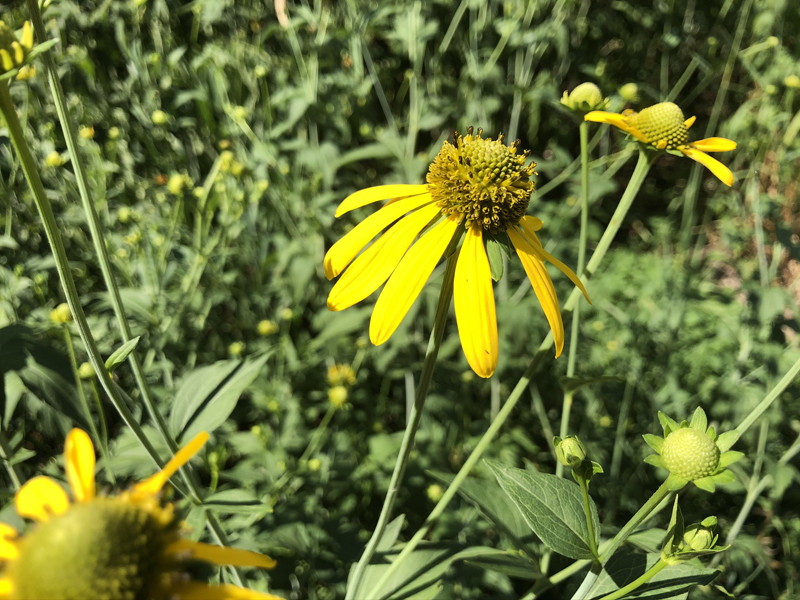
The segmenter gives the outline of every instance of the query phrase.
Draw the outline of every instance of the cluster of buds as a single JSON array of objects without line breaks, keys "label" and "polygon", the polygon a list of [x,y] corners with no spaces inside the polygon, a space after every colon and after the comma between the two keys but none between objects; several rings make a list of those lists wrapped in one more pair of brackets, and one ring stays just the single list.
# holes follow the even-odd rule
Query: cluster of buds
[{"label": "cluster of buds", "polygon": [[33,48],[33,32],[30,22],[26,21],[23,26],[21,38],[18,39],[16,33],[11,29],[2,21],[0,21],[0,75],[4,75],[9,73],[16,74],[21,67],[25,66],[27,58]]},{"label": "cluster of buds", "polygon": [[676,496],[673,506],[673,510],[667,534],[661,552],[661,560],[672,565],[704,556],[718,553],[726,550],[728,546],[717,546],[718,536],[714,531],[717,525],[717,520],[716,516],[710,516],[697,523],[684,527],[684,520],[678,504],[678,497]]},{"label": "cluster of buds", "polygon": [[330,403],[340,409],[346,402],[348,397],[348,388],[356,383],[356,373],[349,364],[336,364],[329,366],[327,373],[327,380],[329,387],[328,395]]}]

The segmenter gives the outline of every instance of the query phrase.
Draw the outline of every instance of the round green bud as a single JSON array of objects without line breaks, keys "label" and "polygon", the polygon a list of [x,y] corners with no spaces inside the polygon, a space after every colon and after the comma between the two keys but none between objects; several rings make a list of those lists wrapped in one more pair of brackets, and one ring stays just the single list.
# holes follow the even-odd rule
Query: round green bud
[{"label": "round green bud", "polygon": [[228,351],[231,356],[236,357],[240,356],[244,352],[245,348],[245,343],[238,341],[230,344],[228,348]]},{"label": "round green bud", "polygon": [[558,437],[554,438],[554,444],[557,459],[564,465],[573,468],[578,467],[586,458],[586,450],[577,436],[568,436],[563,439]]},{"label": "round green bud", "polygon": [[800,78],[796,75],[791,75],[784,78],[784,83],[787,87],[792,88],[800,88]]},{"label": "round green bud", "polygon": [[701,551],[713,548],[716,542],[717,536],[714,535],[712,528],[704,525],[705,521],[703,523],[690,525],[686,530],[684,534],[684,541],[689,548],[694,551]]},{"label": "round green bud", "polygon": [[257,325],[257,330],[259,335],[264,336],[268,336],[276,333],[279,329],[278,325],[274,322],[268,319],[260,321]]},{"label": "round green bud", "polygon": [[619,93],[622,98],[628,102],[637,102],[639,98],[638,93],[638,85],[634,83],[629,83],[624,85],[619,89]]},{"label": "round green bud", "polygon": [[157,125],[162,125],[166,124],[169,120],[169,115],[165,112],[161,110],[155,110],[151,116],[152,122]]},{"label": "round green bud", "polygon": [[88,380],[94,378],[96,374],[94,368],[91,364],[87,362],[83,362],[78,369],[78,373],[79,377],[83,380]]},{"label": "round green bud", "polygon": [[607,104],[607,100],[603,96],[601,91],[595,83],[586,82],[579,85],[570,93],[564,92],[561,102],[566,107],[579,112],[586,112],[602,108]]},{"label": "round green bud", "polygon": [[430,500],[435,503],[438,503],[441,498],[443,497],[444,491],[439,484],[433,484],[428,487],[427,491],[427,495]]},{"label": "round green bud", "polygon": [[691,481],[712,475],[719,467],[720,451],[716,444],[705,432],[690,428],[681,428],[672,432],[665,438],[661,452],[665,467],[673,474],[686,480]]},{"label": "round green bud", "polygon": [[348,396],[348,392],[345,386],[339,385],[333,387],[329,389],[328,394],[329,400],[333,406],[339,408],[343,406],[347,400]]},{"label": "round green bud", "polygon": [[308,461],[308,467],[310,471],[315,472],[319,471],[321,467],[322,464],[320,460],[321,459],[313,458]]},{"label": "round green bud", "polygon": [[61,303],[56,308],[51,311],[50,316],[51,320],[56,324],[65,324],[72,320],[72,315],[69,306],[65,303]]},{"label": "round green bud", "polygon": [[45,163],[48,167],[52,167],[54,168],[63,165],[64,161],[59,152],[55,151],[51,151],[45,159]]}]

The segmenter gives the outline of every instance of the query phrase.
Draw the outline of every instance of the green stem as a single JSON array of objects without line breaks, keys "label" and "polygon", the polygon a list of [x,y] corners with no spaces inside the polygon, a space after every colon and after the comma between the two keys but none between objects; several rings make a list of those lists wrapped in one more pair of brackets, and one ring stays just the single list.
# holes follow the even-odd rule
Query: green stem
[{"label": "green stem", "polygon": [[[453,285],[458,252],[454,252],[448,257],[444,279],[440,292],[434,324],[427,350],[414,405],[410,414],[396,463],[376,528],[364,551],[353,573],[346,595],[346,600],[351,600],[357,597],[362,579],[389,522],[394,503],[398,494],[421,417],[442,339],[453,292]],[[374,590],[365,597],[374,598]]]},{"label": "green stem", "polygon": [[90,384],[98,413],[98,418],[100,426],[100,433],[103,445],[105,446],[107,453],[108,445],[108,430],[103,406],[94,378],[91,378]]},{"label": "green stem", "polygon": [[315,453],[330,422],[337,409],[335,405],[331,404],[319,425],[316,429],[312,438],[302,456],[300,458],[298,463],[302,465],[306,461]]},{"label": "green stem", "polygon": [[646,583],[662,570],[668,566],[668,562],[660,558],[653,566],[641,576],[629,584],[602,598],[602,600],[617,600],[624,597],[628,594]]},{"label": "green stem", "polygon": [[[378,598],[382,588],[396,572],[400,565],[415,549],[455,496],[458,490],[511,413],[527,387],[536,369],[553,343],[552,331],[541,344],[531,361],[502,408],[426,520],[385,572],[367,596],[371,598]],[[647,151],[640,147],[639,160],[621,200],[587,266],[581,275],[582,281],[586,283],[602,261],[646,176],[651,164]],[[580,290],[575,288],[562,309],[562,313],[571,312],[577,303]]]},{"label": "green stem", "polygon": [[78,366],[75,353],[74,346],[68,325],[65,322],[62,326],[73,376],[80,401],[86,417],[88,425],[101,453],[104,463],[104,469],[108,478],[110,483],[115,484],[115,478],[110,468],[110,464],[106,446],[95,425],[94,420],[85,392],[83,384],[78,371]]},{"label": "green stem", "polygon": [[582,476],[578,478],[582,494],[584,511],[587,524],[588,538],[589,546],[593,556],[599,561],[599,555],[596,542],[596,533],[594,521],[592,514],[590,505],[589,486],[586,477]]},{"label": "green stem", "polygon": [[20,489],[22,480],[24,479],[17,469],[17,465],[11,463],[12,454],[10,446],[4,432],[0,428],[0,456],[5,466],[13,485],[15,492]]}]

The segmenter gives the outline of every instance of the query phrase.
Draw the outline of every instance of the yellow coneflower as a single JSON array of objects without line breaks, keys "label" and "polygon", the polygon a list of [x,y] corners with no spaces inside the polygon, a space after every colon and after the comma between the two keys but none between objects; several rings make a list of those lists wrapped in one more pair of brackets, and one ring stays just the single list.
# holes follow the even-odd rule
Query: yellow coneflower
[{"label": "yellow coneflower", "polygon": [[67,436],[64,450],[66,476],[72,490],[74,504],[60,485],[48,477],[37,477],[27,482],[15,496],[17,514],[38,523],[22,538],[13,527],[0,523],[0,562],[2,569],[0,580],[0,599],[57,598],[63,600],[98,598],[113,600],[207,600],[281,600],[274,596],[226,584],[214,585],[189,580],[184,571],[185,561],[196,560],[217,564],[271,568],[276,564],[270,557],[253,552],[195,542],[181,537],[181,524],[172,504],[160,502],[160,491],[169,478],[195,454],[209,438],[203,431],[178,452],[160,472],[116,496],[97,496],[94,481],[95,459],[94,449],[87,433],[74,428]]},{"label": "yellow coneflower", "polygon": [[[585,293],[581,282],[571,270],[544,250],[535,232],[542,228],[542,220],[525,214],[533,188],[534,162],[525,167],[527,152],[517,155],[518,142],[506,147],[501,140],[483,139],[481,129],[474,137],[471,127],[467,136],[458,136],[454,145],[446,142],[429,169],[426,185],[386,185],[369,188],[352,194],[339,205],[336,216],[381,200],[389,200],[383,207],[360,223],[329,249],[323,262],[328,279],[342,275],[329,294],[328,308],[338,312],[366,298],[386,282],[372,314],[369,339],[376,345],[384,343],[399,325],[447,248],[464,236],[455,268],[454,297],[457,324],[463,349],[470,366],[481,377],[488,378],[494,373],[498,358],[498,339],[491,269],[485,245],[490,240],[516,250],[553,331],[557,357],[563,351],[564,330],[555,289],[544,264],[547,260],[563,272]],[[387,231],[358,256],[368,243],[387,227]]]},{"label": "yellow coneflower", "polygon": [[642,142],[658,149],[678,151],[706,167],[726,185],[733,186],[734,176],[728,168],[704,152],[721,152],[734,150],[737,146],[736,142],[725,138],[713,137],[689,143],[689,129],[694,123],[697,117],[686,119],[678,106],[671,102],[663,102],[636,112],[627,109],[620,114],[601,111],[594,111],[585,115],[585,120],[610,124],[619,128]]}]

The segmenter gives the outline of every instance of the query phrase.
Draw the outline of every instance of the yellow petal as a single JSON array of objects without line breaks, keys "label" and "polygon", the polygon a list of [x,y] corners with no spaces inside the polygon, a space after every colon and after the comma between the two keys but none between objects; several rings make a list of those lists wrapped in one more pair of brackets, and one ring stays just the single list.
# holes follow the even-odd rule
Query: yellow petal
[{"label": "yellow petal", "polygon": [[628,123],[628,118],[620,114],[601,111],[593,111],[586,114],[584,118],[587,121],[599,122],[613,125],[622,130],[632,135],[644,143],[648,143],[645,137],[634,127]]},{"label": "yellow petal", "polygon": [[685,120],[684,124],[687,129],[691,128],[694,123],[696,120],[696,116],[693,116]]},{"label": "yellow petal", "polygon": [[729,139],[717,137],[713,137],[686,144],[690,147],[705,152],[719,152],[730,151],[736,149],[737,143]]},{"label": "yellow petal", "polygon": [[189,554],[191,558],[219,565],[227,565],[247,567],[259,567],[267,569],[271,569],[277,564],[275,560],[263,554],[246,550],[197,542],[186,539],[181,539],[167,546],[166,553],[171,554]]},{"label": "yellow petal", "polygon": [[339,275],[363,248],[386,227],[407,213],[433,201],[428,193],[403,199],[384,206],[356,226],[329,249],[324,259],[324,267],[327,278],[331,279]]},{"label": "yellow petal", "polygon": [[424,207],[404,217],[361,254],[347,269],[331,290],[327,303],[329,310],[335,311],[342,310],[366,298],[381,286],[390,276],[417,235],[439,212],[439,207],[433,204]]},{"label": "yellow petal", "polygon": [[591,301],[580,278],[567,266],[563,263],[544,250],[543,246],[533,230],[528,225],[524,218],[520,223],[526,238],[531,244],[542,261],[546,260],[555,266],[565,274],[583,293],[587,301],[591,304]]},{"label": "yellow petal", "polygon": [[398,185],[387,185],[377,186],[358,191],[347,197],[337,208],[335,215],[337,218],[350,211],[368,204],[387,199],[393,199],[412,196],[427,193],[427,185],[396,184]]},{"label": "yellow petal", "polygon": [[0,600],[6,600],[11,598],[13,591],[13,584],[12,580],[8,577],[2,577],[0,580]]},{"label": "yellow petal", "polygon": [[707,168],[724,183],[730,187],[734,184],[734,177],[731,171],[724,165],[712,157],[697,149],[685,147],[680,149],[684,154],[703,165]]},{"label": "yellow petal", "polygon": [[191,441],[180,449],[158,474],[157,473],[146,480],[135,485],[133,489],[134,495],[141,496],[158,494],[167,481],[171,477],[199,451],[209,438],[209,434],[203,430],[195,436]]},{"label": "yellow petal", "polygon": [[516,250],[544,312],[552,331],[556,349],[556,358],[562,353],[564,344],[564,330],[563,323],[554,286],[542,260],[538,257],[536,248],[515,229],[512,227],[507,230],[510,239]]},{"label": "yellow petal", "polygon": [[370,338],[373,344],[378,345],[383,343],[391,336],[405,316],[438,262],[457,229],[459,222],[451,218],[445,218],[426,233],[409,249],[388,281],[375,305],[370,324]]},{"label": "yellow petal", "polygon": [[40,476],[26,482],[17,493],[15,499],[15,504],[17,512],[20,516],[40,522],[46,522],[51,516],[61,514],[68,510],[70,503],[67,495],[61,486],[49,478]]},{"label": "yellow petal", "polygon": [[531,216],[523,216],[520,222],[527,229],[531,231],[537,231],[541,229],[543,225],[543,221],[537,217]]},{"label": "yellow petal", "polygon": [[483,243],[482,229],[477,225],[473,225],[467,232],[457,262],[454,284],[454,303],[459,335],[464,353],[471,367],[479,377],[490,378],[496,368],[498,359],[498,340],[495,304],[490,266]]},{"label": "yellow petal", "polygon": [[23,28],[21,40],[22,46],[29,51],[32,49],[33,43],[33,31],[31,25],[29,21],[24,21]]},{"label": "yellow petal", "polygon": [[72,489],[75,500],[82,502],[91,501],[95,496],[95,481],[94,477],[95,465],[95,451],[89,436],[82,430],[76,428],[71,430],[66,439],[64,451],[65,459],[66,475]]},{"label": "yellow petal", "polygon": [[0,523],[0,560],[11,561],[19,557],[19,550],[15,540],[17,539],[18,535],[17,531],[12,527],[4,523]]},{"label": "yellow petal", "polygon": [[6,49],[0,49],[0,63],[2,63],[3,68],[5,71],[9,71],[13,69],[15,65],[9,53]]},{"label": "yellow petal", "polygon": [[14,53],[14,60],[17,65],[21,64],[24,60],[25,56],[24,55],[24,51],[22,47],[18,42],[14,41],[16,42],[12,42],[11,47]]},{"label": "yellow petal", "polygon": [[230,584],[212,585],[199,582],[189,581],[170,585],[168,589],[168,597],[175,600],[284,600],[276,596],[266,593],[239,587]]}]

